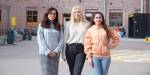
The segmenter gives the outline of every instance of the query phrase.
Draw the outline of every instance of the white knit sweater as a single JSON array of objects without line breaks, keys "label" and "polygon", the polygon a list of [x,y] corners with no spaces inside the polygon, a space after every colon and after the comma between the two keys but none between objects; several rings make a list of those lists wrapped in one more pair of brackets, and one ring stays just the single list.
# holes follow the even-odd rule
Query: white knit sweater
[{"label": "white knit sweater", "polygon": [[83,42],[85,34],[87,30],[89,27],[89,23],[88,22],[74,23],[72,26],[71,22],[66,22],[64,26],[64,44],[62,54],[62,58],[65,59],[66,58],[65,55],[66,43],[70,44],[73,43],[82,43],[83,45],[84,40]]}]

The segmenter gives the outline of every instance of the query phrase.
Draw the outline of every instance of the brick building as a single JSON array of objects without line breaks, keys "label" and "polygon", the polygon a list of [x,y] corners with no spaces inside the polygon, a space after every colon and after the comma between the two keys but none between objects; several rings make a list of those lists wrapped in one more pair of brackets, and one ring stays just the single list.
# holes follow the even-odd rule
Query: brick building
[{"label": "brick building", "polygon": [[71,9],[74,5],[80,5],[85,11],[85,15],[88,21],[90,19],[91,15],[91,13],[96,11],[100,11],[104,13],[106,19],[106,23],[111,26],[119,25],[125,27],[126,31],[128,31],[128,18],[130,14],[141,12],[141,0],[0,0],[0,31],[1,33],[6,31],[9,28],[11,28],[12,22],[11,24],[12,18],[15,18],[16,24],[15,28],[34,28],[38,26],[38,23],[40,23],[43,17],[43,15],[47,8],[52,6],[57,8],[61,17],[59,17],[62,24],[65,20],[68,20],[70,15]]},{"label": "brick building", "polygon": [[150,13],[150,0],[141,0],[141,8],[143,9],[142,12],[145,13]]}]

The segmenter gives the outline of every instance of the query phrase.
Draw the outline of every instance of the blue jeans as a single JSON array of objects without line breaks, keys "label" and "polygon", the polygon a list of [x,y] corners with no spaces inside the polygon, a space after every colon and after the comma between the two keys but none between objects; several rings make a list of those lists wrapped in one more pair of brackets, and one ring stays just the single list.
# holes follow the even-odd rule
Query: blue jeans
[{"label": "blue jeans", "polygon": [[93,64],[92,71],[93,75],[107,75],[108,73],[109,67],[111,62],[111,58],[109,57],[103,58],[97,57],[93,57]]}]

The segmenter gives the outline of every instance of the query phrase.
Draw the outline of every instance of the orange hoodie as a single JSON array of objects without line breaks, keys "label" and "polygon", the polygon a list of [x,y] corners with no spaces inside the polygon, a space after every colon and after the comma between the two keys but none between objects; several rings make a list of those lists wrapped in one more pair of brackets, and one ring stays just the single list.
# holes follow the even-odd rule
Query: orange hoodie
[{"label": "orange hoodie", "polygon": [[102,27],[99,27],[99,28],[94,25],[92,26],[88,29],[86,34],[85,37],[84,41],[85,53],[87,54],[87,58],[89,58],[93,56],[100,57],[110,56],[110,54],[111,54],[109,49],[111,49],[117,47],[119,43],[119,39],[117,35],[110,29],[109,28],[110,36],[110,40],[108,40],[106,32]]}]

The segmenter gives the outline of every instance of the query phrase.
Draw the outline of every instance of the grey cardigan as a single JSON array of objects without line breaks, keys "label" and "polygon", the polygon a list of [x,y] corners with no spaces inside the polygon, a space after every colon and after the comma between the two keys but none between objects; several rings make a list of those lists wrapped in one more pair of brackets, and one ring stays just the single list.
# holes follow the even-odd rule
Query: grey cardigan
[{"label": "grey cardigan", "polygon": [[45,54],[47,56],[50,51],[54,51],[58,53],[60,53],[62,51],[63,45],[63,30],[62,29],[59,31],[55,29],[51,28],[43,28],[39,23],[37,34],[37,38],[39,49],[39,54]]}]

